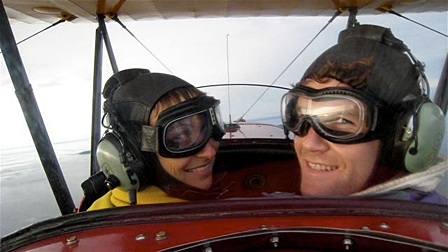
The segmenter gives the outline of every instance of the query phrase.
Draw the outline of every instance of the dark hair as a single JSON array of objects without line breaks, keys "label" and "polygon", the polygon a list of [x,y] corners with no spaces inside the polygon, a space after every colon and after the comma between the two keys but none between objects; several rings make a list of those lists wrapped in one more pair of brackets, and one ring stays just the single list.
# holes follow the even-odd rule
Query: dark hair
[{"label": "dark hair", "polygon": [[155,121],[159,114],[164,110],[172,106],[182,102],[206,94],[195,87],[181,87],[170,92],[161,97],[153,107],[150,113],[149,123],[154,120]]},{"label": "dark hair", "polygon": [[340,59],[337,61],[326,60],[326,62],[320,68],[315,71],[311,72],[307,78],[311,78],[320,83],[324,83],[330,78],[335,79],[343,83],[347,84],[356,89],[360,89],[364,88],[367,84],[370,77],[372,71],[373,61],[373,57],[370,56],[356,60],[352,62],[347,62]]}]

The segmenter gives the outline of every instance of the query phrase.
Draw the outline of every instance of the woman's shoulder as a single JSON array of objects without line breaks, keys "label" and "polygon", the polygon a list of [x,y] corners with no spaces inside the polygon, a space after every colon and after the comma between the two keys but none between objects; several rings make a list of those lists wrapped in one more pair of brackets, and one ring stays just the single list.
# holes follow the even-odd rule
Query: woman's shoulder
[{"label": "woman's shoulder", "polygon": [[137,204],[153,204],[172,203],[183,202],[187,202],[186,200],[170,196],[158,187],[156,186],[151,185],[138,192],[137,193]]}]

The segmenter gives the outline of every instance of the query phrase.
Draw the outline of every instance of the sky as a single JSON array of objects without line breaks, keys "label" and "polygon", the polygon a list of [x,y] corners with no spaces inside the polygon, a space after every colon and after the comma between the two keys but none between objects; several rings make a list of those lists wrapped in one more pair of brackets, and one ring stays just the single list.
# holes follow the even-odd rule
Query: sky
[{"label": "sky", "polygon": [[[107,26],[119,70],[132,67],[147,68],[154,72],[172,73],[197,86],[216,83],[262,83],[288,87],[299,79],[308,65],[324,50],[336,43],[338,33],[346,27],[347,16],[340,16],[307,49],[275,83],[273,83],[280,74],[328,21],[331,17],[268,17],[212,19],[168,20],[125,23],[126,27],[169,68],[162,65],[124,30],[117,23],[108,23]],[[40,34],[18,46],[27,73],[52,143],[89,139],[91,123],[91,102],[93,67],[94,37],[97,25],[93,23],[73,23],[65,22]],[[387,14],[380,16],[358,16],[358,21],[362,24],[374,24],[390,27],[395,35],[406,43],[416,57],[426,64],[426,73],[432,86],[437,84],[448,49],[447,38],[393,15]],[[0,109],[1,124],[0,149],[7,149],[34,145],[30,135],[3,59],[1,60]],[[446,11],[441,13],[411,14],[405,16],[447,34],[448,15]],[[15,40],[19,41],[48,26],[50,24],[34,24],[12,23]],[[103,84],[112,72],[105,54]],[[235,104],[243,100],[254,100],[256,96],[240,98],[233,92],[231,100]],[[276,109],[280,102],[278,97],[271,96],[267,92],[267,97]],[[256,112],[266,108],[255,108]],[[433,86],[432,94],[436,93]]]}]

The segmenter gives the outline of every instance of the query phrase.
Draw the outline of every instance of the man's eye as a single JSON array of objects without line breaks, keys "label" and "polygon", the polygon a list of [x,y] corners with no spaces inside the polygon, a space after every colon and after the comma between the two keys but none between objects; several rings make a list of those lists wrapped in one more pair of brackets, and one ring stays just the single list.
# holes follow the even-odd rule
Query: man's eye
[{"label": "man's eye", "polygon": [[335,120],[335,123],[341,124],[345,124],[345,125],[349,124],[354,125],[353,121],[349,120],[351,119],[345,118],[337,118],[339,119]]},{"label": "man's eye", "polygon": [[347,128],[352,127],[356,127],[357,123],[353,120],[352,119],[347,117],[343,117],[339,115],[326,115],[320,117],[320,121],[327,127],[333,128],[336,129]]}]

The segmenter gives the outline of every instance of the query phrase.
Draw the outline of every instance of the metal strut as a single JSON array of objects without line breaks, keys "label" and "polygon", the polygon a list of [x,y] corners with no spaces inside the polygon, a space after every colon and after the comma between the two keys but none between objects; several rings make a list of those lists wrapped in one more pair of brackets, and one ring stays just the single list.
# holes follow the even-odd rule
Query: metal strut
[{"label": "metal strut", "polygon": [[359,24],[356,17],[358,12],[358,9],[356,8],[349,8],[349,15],[347,23],[347,29],[356,26],[354,25],[359,25]]},{"label": "metal strut", "polygon": [[63,215],[75,212],[75,207],[67,185],[58,162],[51,142],[49,137],[29,80],[27,75],[19,52],[15,40],[2,0],[0,0],[1,5],[0,12],[0,43],[4,58],[14,86],[16,91],[16,95],[18,99],[30,132],[43,167],[60,210]]},{"label": "metal strut", "polygon": [[96,155],[97,145],[100,139],[101,135],[101,97],[102,77],[103,41],[100,28],[97,28],[96,31],[95,41],[94,62],[93,82],[92,99],[92,109],[91,142],[90,171],[90,175],[95,174],[101,170],[97,162]]},{"label": "metal strut", "polygon": [[104,21],[105,17],[104,15],[100,14],[96,16],[98,21],[100,32],[101,30],[102,37],[104,40],[105,45],[107,50],[110,62],[112,67],[113,73],[117,73],[118,71],[118,67],[115,58],[110,40],[105,23]]},{"label": "metal strut", "polygon": [[102,72],[103,40],[107,51],[113,72],[114,73],[118,73],[118,68],[104,19],[105,19],[105,15],[97,14],[98,27],[96,31],[95,50],[94,63],[92,102],[92,117],[91,140],[90,176],[100,171],[96,158],[96,153],[97,145],[100,139],[101,133],[101,120],[102,116],[101,107]]}]

